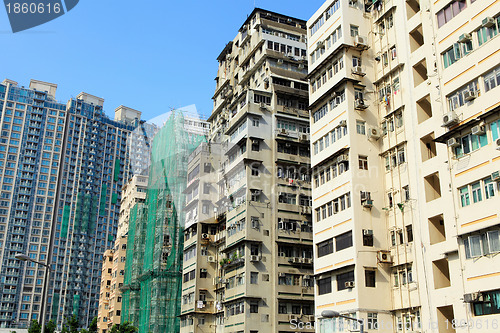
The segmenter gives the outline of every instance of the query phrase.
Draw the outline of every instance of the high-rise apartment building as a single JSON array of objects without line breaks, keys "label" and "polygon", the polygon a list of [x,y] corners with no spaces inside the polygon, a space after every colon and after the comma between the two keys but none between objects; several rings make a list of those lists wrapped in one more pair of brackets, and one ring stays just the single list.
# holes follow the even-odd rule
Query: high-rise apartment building
[{"label": "high-rise apartment building", "polygon": [[134,174],[124,186],[122,190],[122,198],[120,208],[120,213],[116,238],[114,248],[106,250],[103,258],[100,295],[99,297],[98,324],[99,332],[106,333],[113,325],[121,323],[122,300],[122,294],[120,289],[124,282],[128,229],[132,209],[136,204],[145,203],[148,180],[148,176],[144,175]]},{"label": "high-rise apartment building", "polygon": [[[498,66],[500,58],[495,40],[499,26],[500,5],[494,1],[369,1],[336,0],[325,2],[308,22],[308,42],[313,180],[313,201],[316,317],[327,309],[364,320],[364,330],[387,332],[477,332],[484,330],[496,331],[491,325],[500,318],[500,286],[498,282],[499,219],[495,210],[499,202],[499,179],[498,128],[500,99],[492,92],[499,83]],[[316,327],[321,332],[338,331],[350,329],[357,324],[345,320],[320,318]]]},{"label": "high-rise apartment building", "polygon": [[[117,121],[108,118],[103,111],[104,99],[83,93],[63,104],[55,100],[56,84],[32,80],[29,88],[19,87],[15,81],[5,80],[0,86],[2,139],[0,143],[2,180],[2,208],[0,212],[2,267],[0,327],[26,327],[31,319],[41,319],[41,311],[47,315],[46,319],[52,319],[60,326],[67,317],[75,315],[83,328],[97,315],[102,255],[105,249],[113,247],[118,221],[121,188],[130,171],[126,144],[129,134],[134,128],[132,121],[139,117],[140,113],[122,113]],[[26,254],[31,258],[51,266],[51,270],[47,301],[43,301],[45,274],[44,268],[30,262],[24,263],[13,258],[17,253]]]},{"label": "high-rise apartment building", "polygon": [[227,44],[218,57],[219,66],[217,74],[209,142],[202,145],[191,155],[189,160],[185,207],[186,213],[182,298],[181,332],[289,332],[297,321],[313,321],[311,190],[310,179],[309,123],[307,83],[306,38],[305,21],[261,9],[255,9],[241,27],[235,38]]}]

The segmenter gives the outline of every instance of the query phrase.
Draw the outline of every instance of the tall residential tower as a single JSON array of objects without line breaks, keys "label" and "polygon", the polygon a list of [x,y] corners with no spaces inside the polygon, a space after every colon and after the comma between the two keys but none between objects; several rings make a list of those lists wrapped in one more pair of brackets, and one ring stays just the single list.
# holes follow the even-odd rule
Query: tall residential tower
[{"label": "tall residential tower", "polygon": [[[500,307],[499,263],[498,254],[500,250],[498,206],[499,202],[499,100],[492,91],[500,84],[498,42],[500,4],[495,1],[384,1],[328,0],[308,21],[308,43],[311,124],[316,294],[316,316],[327,308],[364,320],[365,329],[387,332],[466,332],[495,331],[491,324],[499,319]],[[334,320],[320,318],[317,332],[331,332]],[[346,323],[336,319],[336,327],[346,329]]]},{"label": "tall residential tower", "polygon": [[[14,81],[6,80],[0,85],[2,140],[0,145],[2,180],[2,209],[0,213],[2,236],[2,273],[0,327],[26,327],[31,319],[40,319],[41,310],[59,325],[68,317],[75,315],[82,327],[87,326],[97,313],[101,268],[101,258],[105,249],[113,247],[118,224],[120,197],[120,191],[130,171],[126,141],[130,132],[134,129],[133,120],[140,117],[140,113],[128,114],[116,121],[108,118],[103,111],[103,99],[83,92],[63,105],[55,100],[56,84],[32,80],[29,88],[19,87]],[[30,258],[52,266],[47,301],[43,300],[45,272],[43,268],[33,263],[22,263],[13,257],[18,253],[27,254]]]},{"label": "tall residential tower", "polygon": [[[210,140],[191,155],[188,171],[185,208],[187,221],[185,230],[181,332],[289,332],[293,323],[313,321],[311,192],[310,177],[309,125],[307,81],[306,36],[306,21],[256,8],[241,26],[235,38],[226,45],[218,57],[218,66],[213,112],[209,119],[211,125]],[[304,331],[313,331],[311,326]]]}]

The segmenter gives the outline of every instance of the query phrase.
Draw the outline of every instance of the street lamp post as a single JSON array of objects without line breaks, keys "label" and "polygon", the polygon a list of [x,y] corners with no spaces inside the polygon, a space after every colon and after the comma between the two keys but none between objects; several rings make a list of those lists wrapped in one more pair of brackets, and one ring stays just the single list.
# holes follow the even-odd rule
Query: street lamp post
[{"label": "street lamp post", "polygon": [[361,319],[359,319],[343,315],[342,316],[339,312],[331,310],[324,310],[323,312],[322,310],[321,316],[325,318],[334,318],[339,317],[344,318],[350,320],[356,321],[359,323],[360,327],[360,333],[364,333],[364,321]]},{"label": "street lamp post", "polygon": [[42,300],[41,304],[40,313],[42,318],[41,325],[41,331],[44,332],[45,327],[45,323],[46,313],[45,315],[47,301],[48,287],[48,282],[50,278],[50,272],[51,270],[50,265],[31,259],[30,257],[24,254],[20,253],[19,253],[15,255],[15,258],[22,261],[29,261],[39,265],[41,265],[45,267],[44,283],[42,294]]}]

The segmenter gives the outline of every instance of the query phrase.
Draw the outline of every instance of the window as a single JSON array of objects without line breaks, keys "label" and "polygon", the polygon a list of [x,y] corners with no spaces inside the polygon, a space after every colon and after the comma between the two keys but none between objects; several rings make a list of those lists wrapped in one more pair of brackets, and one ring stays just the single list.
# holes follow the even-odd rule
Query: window
[{"label": "window", "polygon": [[500,85],[500,67],[498,67],[487,73],[484,76],[484,80],[485,92],[487,92],[492,89]]},{"label": "window", "polygon": [[447,99],[449,110],[452,111],[457,109],[469,102],[465,100],[464,95],[465,93],[470,92],[478,91],[477,86],[477,80],[475,80],[463,86],[448,96]]},{"label": "window", "polygon": [[252,189],[251,192],[251,201],[256,201],[256,202],[260,201],[260,198],[261,190],[256,189]]},{"label": "window", "polygon": [[342,250],[353,246],[352,235],[352,230],[348,232],[335,237],[335,247],[337,252]]},{"label": "window", "polygon": [[252,126],[257,127],[259,127],[259,119],[257,118],[252,118]]},{"label": "window", "polygon": [[251,272],[250,275],[250,283],[253,284],[257,284],[258,282],[258,272]]},{"label": "window", "polygon": [[500,313],[500,290],[491,291],[481,292],[482,300],[481,302],[473,302],[474,315],[479,316],[492,314],[496,314]]},{"label": "window", "polygon": [[376,271],[374,270],[365,270],[365,286],[368,287],[376,287],[375,283]]},{"label": "window", "polygon": [[496,253],[500,252],[500,233],[497,229],[492,231],[489,231],[479,234],[469,236],[464,239],[464,243],[466,258],[467,259],[478,257],[489,254]]},{"label": "window", "polygon": [[355,37],[359,35],[359,27],[354,25],[350,25],[350,33],[351,37]]},{"label": "window", "polygon": [[326,277],[328,278],[320,279],[318,281],[318,294],[321,295],[327,294],[332,292],[332,288],[331,277]]},{"label": "window", "polygon": [[457,61],[462,57],[461,47],[460,47],[459,43],[454,43],[453,46],[442,54],[443,60],[443,64],[444,68],[446,68],[453,64]]},{"label": "window", "polygon": [[488,199],[494,196],[495,194],[495,189],[494,182],[492,182],[491,177],[489,177],[484,180],[484,187],[485,195],[485,199]]},{"label": "window", "polygon": [[467,206],[471,204],[471,195],[472,197],[472,203],[477,203],[491,198],[495,196],[495,192],[496,190],[494,184],[491,179],[491,176],[484,179],[458,189],[460,197],[461,206],[463,207]]},{"label": "window", "polygon": [[378,329],[378,324],[377,313],[367,313],[367,329],[371,329],[376,330]]},{"label": "window", "polygon": [[337,282],[337,290],[339,291],[347,289],[346,284],[346,282],[354,282],[354,271],[350,271],[348,272],[339,274],[336,276]]},{"label": "window", "polygon": [[333,253],[333,238],[327,240],[317,244],[317,254],[318,258],[329,254]]},{"label": "window", "polygon": [[357,133],[362,135],[366,135],[366,123],[364,121],[360,120],[356,120],[356,131]]},{"label": "window", "polygon": [[258,309],[259,307],[257,302],[251,302],[250,305],[250,313],[258,313]]},{"label": "window", "polygon": [[258,140],[252,140],[252,145],[251,147],[252,151],[259,151],[260,147],[260,141]]},{"label": "window", "polygon": [[474,204],[475,203],[482,201],[482,197],[481,186],[480,182],[476,182],[476,183],[471,184],[472,196]]},{"label": "window", "polygon": [[362,170],[368,170],[368,167],[367,156],[365,156],[359,155],[358,157],[359,165],[359,169]]},{"label": "window", "polygon": [[409,186],[407,185],[402,187],[403,191],[403,199],[406,201],[410,200],[410,195]]},{"label": "window", "polygon": [[406,225],[406,230],[407,242],[412,242],[413,240],[413,232],[412,225],[408,225],[407,227]]},{"label": "window", "polygon": [[494,20],[494,24],[492,26],[488,27],[485,26],[480,28],[477,32],[479,46],[480,46],[488,41],[494,37],[498,34],[498,28],[500,20],[500,16]]},{"label": "window", "polygon": [[456,0],[451,2],[436,14],[437,18],[438,26],[439,28],[456,16],[463,10],[466,8],[466,4],[465,0]]},{"label": "window", "polygon": [[492,122],[490,125],[492,136],[493,141],[495,141],[499,138],[500,124],[500,120],[495,121],[497,122]]}]

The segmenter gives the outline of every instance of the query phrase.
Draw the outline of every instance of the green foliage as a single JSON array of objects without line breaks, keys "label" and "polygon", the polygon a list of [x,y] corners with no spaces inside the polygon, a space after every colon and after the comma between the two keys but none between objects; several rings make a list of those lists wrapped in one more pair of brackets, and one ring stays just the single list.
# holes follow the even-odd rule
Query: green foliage
[{"label": "green foliage", "polygon": [[37,320],[32,320],[30,326],[28,330],[28,333],[41,333],[41,326],[38,322]]},{"label": "green foliage", "polygon": [[79,323],[75,315],[72,316],[66,319],[66,320],[63,325],[61,332],[62,333],[79,333],[78,328]]},{"label": "green foliage", "polygon": [[78,324],[79,324],[77,319],[75,315],[72,315],[68,321],[67,319],[67,325],[69,329],[69,333],[78,333]]},{"label": "green foliage", "polygon": [[89,331],[87,332],[92,333],[97,333],[98,331],[97,321],[97,317],[95,317],[92,321],[89,327]]},{"label": "green foliage", "polygon": [[42,332],[47,333],[54,333],[56,329],[56,323],[55,325],[54,321],[51,320],[45,324],[44,331]]},{"label": "green foliage", "polygon": [[110,333],[133,333],[138,332],[138,329],[128,322],[125,322],[121,324],[117,324],[113,325],[110,331]]}]

